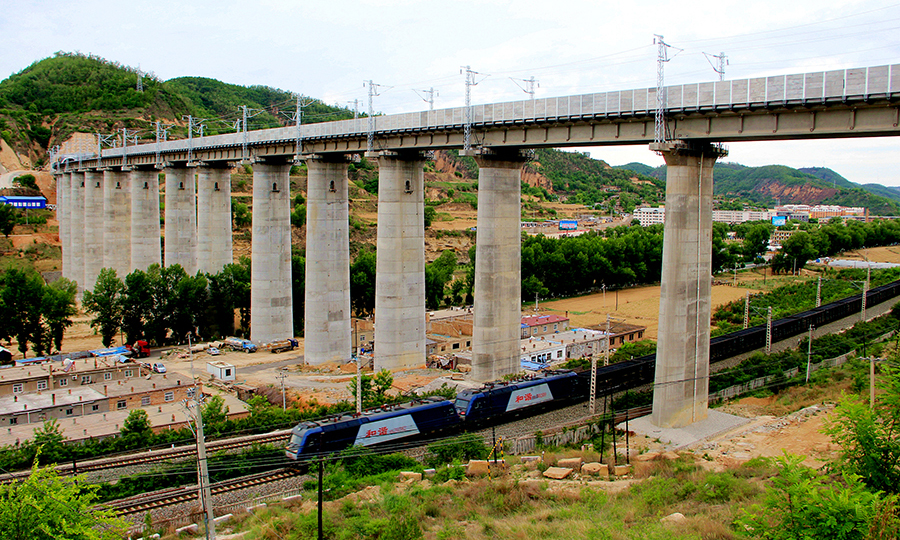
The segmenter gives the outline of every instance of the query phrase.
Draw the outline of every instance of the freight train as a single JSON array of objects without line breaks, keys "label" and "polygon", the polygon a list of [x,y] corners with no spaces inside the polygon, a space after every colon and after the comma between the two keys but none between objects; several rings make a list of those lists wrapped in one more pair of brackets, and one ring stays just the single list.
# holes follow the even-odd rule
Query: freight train
[{"label": "freight train", "polygon": [[[291,439],[285,451],[288,458],[301,461],[316,455],[343,450],[354,445],[370,446],[394,441],[404,442],[483,427],[583,401],[589,397],[590,371],[550,370],[518,381],[487,383],[482,388],[462,390],[453,402],[442,398],[432,398],[379,408],[359,414],[348,413],[314,421],[304,422],[293,428]],[[862,295],[860,294],[772,322],[772,343],[805,333],[810,326],[819,327],[861,312]],[[597,368],[596,395],[601,398],[651,383],[655,376],[655,353],[622,362]],[[766,341],[766,326],[760,325],[710,339],[710,363],[714,364],[744,353],[763,348]],[[867,291],[867,305],[877,305],[900,295],[900,280]]]}]

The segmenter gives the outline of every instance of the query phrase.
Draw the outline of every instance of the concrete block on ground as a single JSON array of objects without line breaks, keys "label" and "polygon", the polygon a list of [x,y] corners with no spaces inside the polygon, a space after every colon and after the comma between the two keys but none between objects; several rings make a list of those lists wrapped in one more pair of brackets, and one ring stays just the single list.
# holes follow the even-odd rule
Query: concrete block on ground
[{"label": "concrete block on ground", "polygon": [[555,467],[551,467],[544,471],[543,476],[547,478],[555,479],[560,480],[564,479],[568,477],[573,473],[573,469],[569,468]]},{"label": "concrete block on ground", "polygon": [[466,476],[478,476],[490,474],[490,470],[487,460],[472,460],[467,463]]},{"label": "concrete block on ground", "polygon": [[433,477],[436,473],[436,469],[430,468],[424,470],[424,477],[429,478]]},{"label": "concrete block on ground", "polygon": [[643,462],[653,461],[661,455],[657,452],[647,452],[649,453],[639,454],[633,458],[634,461]]},{"label": "concrete block on ground", "polygon": [[259,504],[247,507],[246,510],[249,513],[255,513],[259,511],[263,510],[267,508],[267,504],[265,503],[261,503]]},{"label": "concrete block on ground", "polygon": [[575,458],[565,458],[557,460],[557,466],[564,468],[571,468],[575,472],[580,472],[583,464],[583,459],[579,457]]},{"label": "concrete block on ground", "polygon": [[399,476],[400,480],[406,482],[421,481],[423,477],[423,474],[418,472],[400,471]]},{"label": "concrete block on ground", "polygon": [[629,474],[631,471],[631,465],[616,465],[613,470],[615,476],[623,476]]},{"label": "concrete block on ground", "polygon": [[591,462],[581,465],[581,473],[587,475],[600,476],[604,476],[608,477],[609,472],[606,464],[595,462]]},{"label": "concrete block on ground", "polygon": [[199,524],[191,524],[180,528],[177,528],[175,532],[179,535],[184,534],[199,534]]},{"label": "concrete block on ground", "polygon": [[228,521],[232,519],[233,518],[233,514],[229,513],[230,514],[226,514],[214,518],[214,522],[217,524],[223,523]]},{"label": "concrete block on ground", "polygon": [[302,495],[296,495],[282,498],[282,501],[290,503],[291,502],[298,502],[302,501]]},{"label": "concrete block on ground", "polygon": [[497,460],[489,460],[489,467],[492,473],[505,473],[509,469],[508,465],[504,459]]}]

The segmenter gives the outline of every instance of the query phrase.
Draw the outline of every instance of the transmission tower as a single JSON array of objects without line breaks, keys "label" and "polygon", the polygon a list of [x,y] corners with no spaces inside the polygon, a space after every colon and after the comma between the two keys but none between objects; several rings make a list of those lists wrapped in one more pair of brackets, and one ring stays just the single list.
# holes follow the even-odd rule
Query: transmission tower
[{"label": "transmission tower", "polygon": [[[707,60],[713,68],[715,72],[719,74],[719,80],[724,82],[725,67],[728,63],[727,58],[724,52],[722,52],[718,55],[713,55],[705,52],[703,53]],[[717,59],[715,64],[712,59]]]},{"label": "transmission tower", "polygon": [[377,88],[383,86],[375,83],[372,80],[364,81],[364,86],[368,86],[368,101],[369,111],[367,131],[367,153],[370,153],[374,151],[374,132],[375,124],[373,102],[374,97],[379,96]]},{"label": "transmission tower", "polygon": [[315,101],[310,98],[306,100],[303,100],[301,95],[297,93],[296,100],[296,110],[292,117],[295,122],[296,128],[295,153],[296,157],[295,159],[299,161],[302,154],[302,134],[301,130],[302,118],[302,109]]},{"label": "transmission tower", "polygon": [[139,66],[137,70],[137,81],[136,90],[139,92],[143,92],[142,76],[143,74]]},{"label": "transmission tower", "polygon": [[[666,129],[664,115],[664,109],[666,105],[666,101],[664,83],[664,65],[673,58],[668,56],[668,48],[674,48],[664,42],[663,36],[654,34],[654,43],[658,47],[657,64],[657,89],[656,93],[657,103],[655,118],[655,136],[654,143],[659,144],[664,143],[666,139]],[[683,49],[678,49],[679,53]]]},{"label": "transmission tower", "polygon": [[239,108],[242,110],[242,115],[241,126],[243,131],[242,144],[242,162],[246,162],[249,160],[248,147],[248,119],[261,113],[265,110],[248,108],[248,107],[244,105]]},{"label": "transmission tower", "polygon": [[[529,79],[519,79],[510,77],[510,79],[526,93],[530,95],[531,100],[534,100],[536,92],[535,89],[540,87],[539,85],[539,81],[535,80],[534,75]],[[525,84],[523,86],[520,82]]]},{"label": "transmission tower", "polygon": [[[466,92],[465,97],[465,113],[464,136],[464,151],[467,152],[471,149],[471,127],[472,119],[471,96],[471,88],[481,82],[476,80],[476,75],[482,75],[474,71],[468,65],[461,67],[460,73],[465,75]],[[484,75],[485,79],[488,75]]]},{"label": "transmission tower", "polygon": [[[432,87],[427,90],[414,90],[421,99],[429,104],[429,110],[433,112],[434,101],[434,97],[440,94],[436,92],[433,87]],[[422,94],[428,95],[428,98],[425,98]]]}]

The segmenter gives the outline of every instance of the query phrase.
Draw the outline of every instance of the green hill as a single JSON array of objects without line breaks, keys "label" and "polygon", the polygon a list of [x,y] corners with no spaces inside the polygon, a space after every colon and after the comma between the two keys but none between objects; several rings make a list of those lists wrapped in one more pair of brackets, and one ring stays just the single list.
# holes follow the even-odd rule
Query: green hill
[{"label": "green hill", "polygon": [[[289,92],[264,86],[245,87],[199,77],[184,77],[162,82],[151,73],[142,76],[143,91],[137,91],[138,70],[94,56],[72,53],[58,53],[52,57],[37,62],[0,82],[0,136],[20,154],[29,155],[39,165],[48,148],[65,140],[74,132],[103,133],[121,133],[122,127],[137,132],[137,138],[146,141],[155,140],[155,124],[157,120],[171,127],[169,137],[187,137],[187,121],[182,118],[188,115],[205,120],[204,134],[212,134],[234,131],[234,121],[242,117],[241,106],[246,106],[256,113],[248,124],[251,130],[292,124],[291,115],[296,109],[296,95]],[[353,117],[350,109],[328,106],[318,100],[304,98],[304,124]]]},{"label": "green hill", "polygon": [[[830,169],[824,168],[810,168],[796,169],[781,165],[770,165],[759,167],[750,167],[735,163],[724,162],[715,164],[714,175],[714,192],[717,197],[738,200],[757,205],[772,206],[777,203],[786,204],[827,204],[867,208],[875,215],[897,215],[900,191],[876,184],[861,185],[852,182]],[[642,171],[646,174],[664,181],[666,177],[666,166],[653,169],[641,163],[631,163],[619,167],[637,172]]]},{"label": "green hill", "polygon": [[553,149],[536,149],[535,160],[529,164],[528,168],[547,177],[552,183],[553,189],[562,199],[591,206],[600,205],[611,209],[615,206],[622,211],[629,212],[638,204],[642,202],[657,204],[665,200],[665,191],[664,182],[656,178],[624,169],[610,167],[606,162],[591,158],[587,153],[562,151]]}]

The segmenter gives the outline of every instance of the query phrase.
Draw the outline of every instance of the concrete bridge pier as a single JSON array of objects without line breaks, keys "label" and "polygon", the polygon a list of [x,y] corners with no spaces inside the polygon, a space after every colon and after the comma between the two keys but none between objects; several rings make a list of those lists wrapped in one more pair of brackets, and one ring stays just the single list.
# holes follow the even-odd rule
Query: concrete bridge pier
[{"label": "concrete bridge pier", "polygon": [[77,283],[77,299],[81,299],[84,288],[84,254],[85,225],[84,220],[84,180],[85,174],[81,172],[72,172],[71,177],[68,212],[70,217],[70,236],[69,245],[71,253],[70,258],[71,271],[69,279]]},{"label": "concrete bridge pier", "polygon": [[71,254],[71,226],[68,205],[70,205],[71,179],[71,173],[63,173],[56,176],[56,191],[57,195],[56,202],[57,208],[56,212],[59,225],[59,236],[61,245],[62,257],[62,276],[68,279],[72,279]]},{"label": "concrete bridge pier", "polygon": [[348,162],[344,155],[312,155],[306,161],[308,169],[307,194],[307,226],[305,296],[305,358],[307,363],[315,365],[331,361],[345,362],[351,357],[349,242]]},{"label": "concrete bridge pier", "polygon": [[290,184],[289,173],[292,162],[284,157],[258,160],[253,165],[253,198],[251,256],[251,339],[259,344],[293,336],[290,206]]},{"label": "concrete bridge pier", "polygon": [[196,242],[197,270],[212,274],[220,272],[225,265],[233,263],[230,163],[226,162],[203,162],[199,168],[197,183],[197,238]]},{"label": "concrete bridge pier", "polygon": [[85,186],[84,191],[84,213],[83,217],[84,229],[84,289],[93,291],[97,277],[103,266],[104,232],[103,216],[104,200],[104,176],[101,171],[91,170],[84,173]]},{"label": "concrete bridge pier", "polygon": [[165,178],[165,231],[164,254],[163,260],[166,266],[180,265],[190,275],[196,274],[198,269],[196,248],[197,240],[197,218],[195,192],[195,167],[189,167],[182,163],[171,163],[164,168]]},{"label": "concrete bridge pier", "polygon": [[131,261],[131,176],[120,169],[103,169],[104,180],[103,217],[104,236],[103,257],[103,268],[109,268],[115,270],[118,277],[124,281],[126,275],[132,270]]},{"label": "concrete bridge pier", "polygon": [[424,198],[424,156],[420,151],[396,153],[383,152],[379,157],[379,169],[376,288],[375,309],[376,314],[374,370],[387,369],[391,370],[423,366],[426,360],[425,337],[425,313]]},{"label": "concrete bridge pier", "polygon": [[516,149],[483,152],[475,158],[480,168],[479,174],[474,302],[472,378],[477,381],[492,381],[520,371],[521,299],[521,171],[528,157]]},{"label": "concrete bridge pier", "polygon": [[146,271],[152,264],[161,264],[161,239],[159,193],[159,178],[158,171],[155,166],[136,166],[130,171],[131,189],[131,267],[129,271],[136,270]]},{"label": "concrete bridge pier", "polygon": [[653,403],[652,424],[665,428],[678,428],[706,419],[708,406],[709,351],[711,303],[711,259],[713,167],[718,157],[725,155],[724,149],[705,143],[675,142],[650,145],[662,154],[667,164],[666,213],[664,235],[658,339]]}]

